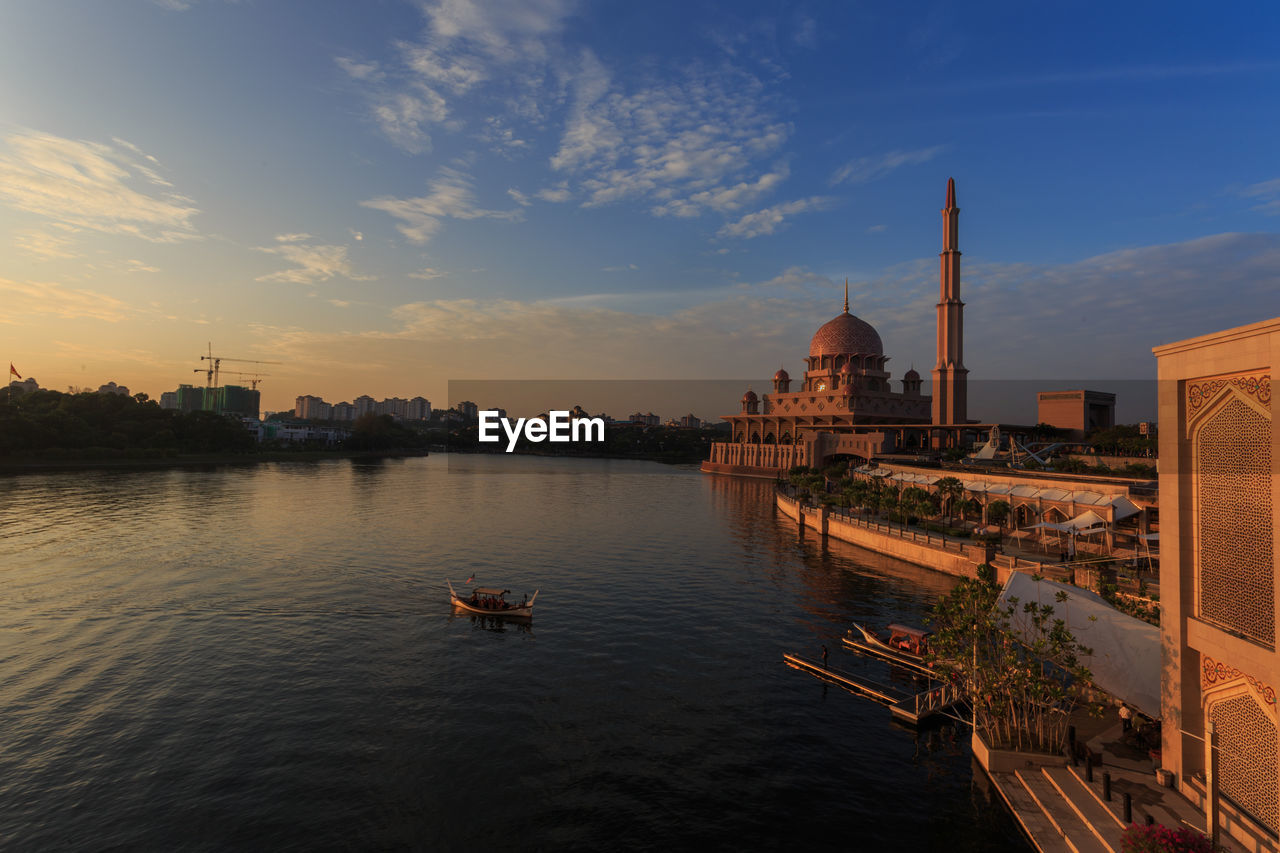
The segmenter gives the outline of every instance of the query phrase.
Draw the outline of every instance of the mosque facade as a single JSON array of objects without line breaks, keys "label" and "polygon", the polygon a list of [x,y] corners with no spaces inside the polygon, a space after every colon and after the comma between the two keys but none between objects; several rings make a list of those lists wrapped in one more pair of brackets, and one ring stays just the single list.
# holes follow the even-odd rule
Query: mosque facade
[{"label": "mosque facade", "polygon": [[844,455],[869,459],[880,453],[956,444],[967,426],[967,371],[962,364],[963,304],[960,299],[960,252],[958,246],[958,214],[954,180],[949,178],[943,215],[943,250],[940,255],[940,297],[937,307],[937,360],[932,372],[932,395],[921,394],[923,378],[911,368],[898,380],[893,380],[879,334],[871,324],[849,312],[847,281],[843,312],[820,327],[811,339],[803,376],[795,380],[782,368],[772,378],[772,392],[760,395],[748,388],[741,401],[741,412],[722,417],[731,424],[731,440],[715,444],[703,471],[773,477],[796,465],[820,466],[831,456]]}]

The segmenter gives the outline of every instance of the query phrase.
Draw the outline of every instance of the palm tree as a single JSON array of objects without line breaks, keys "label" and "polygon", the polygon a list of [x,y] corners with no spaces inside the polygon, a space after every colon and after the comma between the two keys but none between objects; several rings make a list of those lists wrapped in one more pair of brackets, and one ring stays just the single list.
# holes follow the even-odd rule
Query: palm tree
[{"label": "palm tree", "polygon": [[948,476],[941,479],[936,483],[936,491],[947,502],[948,510],[948,524],[950,525],[952,520],[956,502],[964,493],[964,486],[958,478]]}]

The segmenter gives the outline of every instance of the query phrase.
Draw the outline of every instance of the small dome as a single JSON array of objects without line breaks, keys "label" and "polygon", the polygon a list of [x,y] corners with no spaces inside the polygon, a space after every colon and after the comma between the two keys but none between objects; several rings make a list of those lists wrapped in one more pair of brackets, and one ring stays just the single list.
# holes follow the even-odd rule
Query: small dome
[{"label": "small dome", "polygon": [[745,402],[756,402],[758,398],[754,391],[749,389],[743,396],[742,401]]},{"label": "small dome", "polygon": [[917,381],[921,378],[919,373],[912,368],[907,371],[903,376],[904,381]]},{"label": "small dome", "polygon": [[774,375],[774,381],[782,381],[780,382],[790,381],[789,375],[784,369],[780,368]]},{"label": "small dome", "polygon": [[810,357],[853,354],[883,356],[883,349],[880,337],[871,325],[846,311],[825,324],[816,332],[811,341]]}]

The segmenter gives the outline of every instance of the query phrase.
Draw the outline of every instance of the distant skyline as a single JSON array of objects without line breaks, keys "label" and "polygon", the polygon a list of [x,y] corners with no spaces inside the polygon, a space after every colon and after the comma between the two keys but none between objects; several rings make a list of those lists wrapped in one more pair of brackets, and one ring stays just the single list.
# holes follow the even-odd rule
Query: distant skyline
[{"label": "distant skyline", "polygon": [[[9,0],[0,12],[0,356],[50,389],[118,383],[154,396],[198,378],[201,353],[274,361],[260,385],[264,410],[286,410],[304,393],[332,400],[423,396],[446,408],[450,381],[524,379],[707,379],[801,371],[811,334],[839,311],[847,275],[851,310],[879,330],[895,381],[912,365],[926,376],[934,361],[934,311],[946,177],[957,179],[967,366],[972,380],[1098,381],[1155,378],[1151,347],[1280,314],[1280,164],[1275,155],[1280,64],[1273,48],[1280,12],[1273,4],[1035,4],[895,5],[735,2],[615,4],[543,0],[382,0],[366,3],[270,0]],[[733,412],[737,397],[699,407],[699,415]]]}]

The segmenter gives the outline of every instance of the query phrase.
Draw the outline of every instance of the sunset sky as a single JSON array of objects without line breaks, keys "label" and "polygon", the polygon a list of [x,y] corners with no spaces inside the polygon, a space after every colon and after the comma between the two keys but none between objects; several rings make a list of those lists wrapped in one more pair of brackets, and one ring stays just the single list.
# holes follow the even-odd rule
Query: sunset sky
[{"label": "sunset sky", "polygon": [[[0,22],[0,357],[51,389],[116,382],[153,395],[193,382],[209,342],[217,355],[283,362],[263,367],[263,409],[292,408],[294,397],[423,396],[445,406],[448,380],[768,377],[781,364],[798,375],[813,330],[839,312],[846,275],[852,311],[880,330],[893,374],[931,368],[945,179],[957,179],[968,365],[972,379],[1154,378],[1151,346],[1280,315],[1279,5],[1137,3],[573,2],[566,0],[308,0],[5,0]],[[703,416],[733,409],[711,402]]]}]

